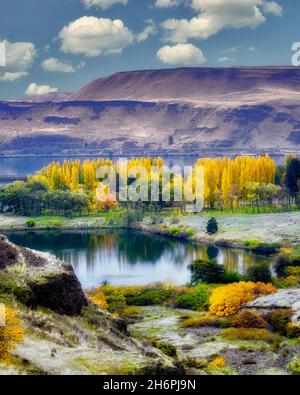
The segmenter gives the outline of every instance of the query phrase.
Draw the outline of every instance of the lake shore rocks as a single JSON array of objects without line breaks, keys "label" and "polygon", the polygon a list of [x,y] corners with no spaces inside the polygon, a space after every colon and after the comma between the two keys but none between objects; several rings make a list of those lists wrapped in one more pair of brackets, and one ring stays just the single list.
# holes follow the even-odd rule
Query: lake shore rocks
[{"label": "lake shore rocks", "polygon": [[300,325],[300,288],[293,288],[291,289],[280,289],[277,293],[262,297],[261,297],[246,305],[247,308],[251,308],[267,310],[280,309],[284,309],[288,308],[292,309],[293,313],[291,318],[291,322],[295,325]]},{"label": "lake shore rocks", "polygon": [[15,246],[11,243],[3,236],[0,237],[0,249],[1,253],[0,264],[1,271],[0,276],[0,289],[3,289],[14,294],[16,298],[28,306],[34,308],[39,306],[44,307],[61,314],[72,315],[78,315],[84,306],[87,306],[88,302],[79,282],[71,266],[57,259],[53,255]]}]

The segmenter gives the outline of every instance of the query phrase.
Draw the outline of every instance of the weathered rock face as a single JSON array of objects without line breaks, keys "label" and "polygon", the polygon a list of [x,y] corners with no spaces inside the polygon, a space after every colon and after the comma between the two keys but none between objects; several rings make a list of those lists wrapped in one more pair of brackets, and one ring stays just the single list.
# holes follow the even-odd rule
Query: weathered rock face
[{"label": "weathered rock face", "polygon": [[79,315],[83,307],[87,305],[87,301],[80,284],[71,266],[60,261],[51,255],[18,247],[10,243],[3,235],[0,240],[0,269],[2,270],[0,280],[0,288],[5,288],[9,292],[9,287],[14,288],[12,292],[16,297],[27,305],[35,308],[39,306],[48,308],[60,314],[73,315]]},{"label": "weathered rock face", "polygon": [[32,284],[31,287],[30,303],[33,307],[42,306],[47,307],[60,314],[73,315],[79,315],[83,306],[87,305],[87,303],[79,282],[72,270],[68,273],[63,273],[56,276],[49,277],[47,282],[43,284]]},{"label": "weathered rock face", "polygon": [[18,254],[17,255],[17,250],[7,243],[6,238],[2,236],[0,236],[0,269],[3,269],[16,263]]},{"label": "weathered rock face", "polygon": [[294,312],[291,319],[293,324],[300,325],[300,288],[295,288],[293,289],[283,289],[274,294],[259,298],[252,302],[246,305],[247,308],[266,309],[278,309],[291,308]]}]

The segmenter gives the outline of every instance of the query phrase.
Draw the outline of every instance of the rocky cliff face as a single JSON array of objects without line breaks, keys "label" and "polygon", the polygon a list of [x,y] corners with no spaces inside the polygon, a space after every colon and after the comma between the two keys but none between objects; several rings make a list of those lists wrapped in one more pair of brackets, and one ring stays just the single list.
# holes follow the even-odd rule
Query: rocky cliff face
[{"label": "rocky cliff face", "polygon": [[15,246],[9,242],[5,237],[1,236],[0,241],[0,249],[1,253],[0,257],[1,279],[1,286],[6,288],[7,292],[11,291],[18,299],[29,307],[36,308],[39,306],[48,308],[60,314],[73,315],[77,315],[81,313],[82,308],[88,304],[87,300],[83,292],[80,284],[71,266],[60,261],[51,255]]},{"label": "rocky cliff face", "polygon": [[184,374],[182,367],[145,342],[141,343],[131,338],[124,321],[114,317],[110,314],[100,309],[87,299],[71,267],[50,255],[18,247],[8,242],[5,237],[0,236],[0,302],[19,312],[22,325],[25,330],[25,340],[13,351],[14,358],[9,365],[0,364],[0,374],[131,374],[135,373],[144,374]]},{"label": "rocky cliff face", "polygon": [[[204,151],[227,153],[252,152],[273,152],[300,151],[300,69],[288,67],[267,67],[263,68],[231,68],[227,69],[193,68],[141,71],[120,73],[94,81],[71,95],[56,96],[52,99],[40,97],[40,101],[8,102],[0,102],[0,153],[36,153],[40,154],[64,152],[83,153],[113,153],[118,154],[167,152],[176,153],[193,153],[198,154]],[[169,136],[173,137],[174,144],[170,144]]]}]

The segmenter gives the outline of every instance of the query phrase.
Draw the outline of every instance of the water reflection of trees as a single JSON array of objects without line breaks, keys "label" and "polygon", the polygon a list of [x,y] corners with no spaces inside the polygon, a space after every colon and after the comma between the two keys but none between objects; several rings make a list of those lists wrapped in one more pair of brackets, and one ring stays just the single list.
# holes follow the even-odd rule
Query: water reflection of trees
[{"label": "water reflection of trees", "polygon": [[153,235],[135,232],[121,232],[118,237],[118,255],[119,259],[126,260],[132,264],[142,263],[146,263],[155,264],[159,260],[166,254],[170,253],[171,256],[174,256],[174,252],[177,248],[176,242],[172,240]]},{"label": "water reflection of trees", "polygon": [[266,260],[266,258],[249,252],[228,248],[219,248],[215,246],[207,246],[175,240],[156,235],[124,230],[120,231],[113,231],[101,230],[97,231],[92,230],[88,231],[50,231],[46,232],[36,231],[8,234],[10,240],[15,243],[27,247],[53,253],[60,258],[72,263],[77,269],[82,263],[86,264],[87,269],[92,269],[97,261],[101,260],[101,254],[109,259],[116,257],[119,264],[124,263],[129,265],[142,264],[150,264],[154,265],[162,260],[167,263],[176,266],[188,265],[195,259],[216,259],[220,264],[224,264],[227,270],[232,271],[245,272],[248,267]]}]

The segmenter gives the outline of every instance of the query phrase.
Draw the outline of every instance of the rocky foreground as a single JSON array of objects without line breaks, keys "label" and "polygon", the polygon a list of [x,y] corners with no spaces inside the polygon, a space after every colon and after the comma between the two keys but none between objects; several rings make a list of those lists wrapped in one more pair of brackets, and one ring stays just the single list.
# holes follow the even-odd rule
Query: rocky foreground
[{"label": "rocky foreground", "polygon": [[148,343],[137,341],[131,337],[123,321],[102,310],[87,299],[77,279],[71,266],[58,260],[50,255],[18,247],[8,242],[6,238],[1,235],[0,242],[0,302],[12,309],[19,312],[22,326],[25,330],[24,340],[13,352],[13,357],[9,364],[0,364],[0,374],[134,374],[183,373],[183,368],[171,359],[163,354]]}]

